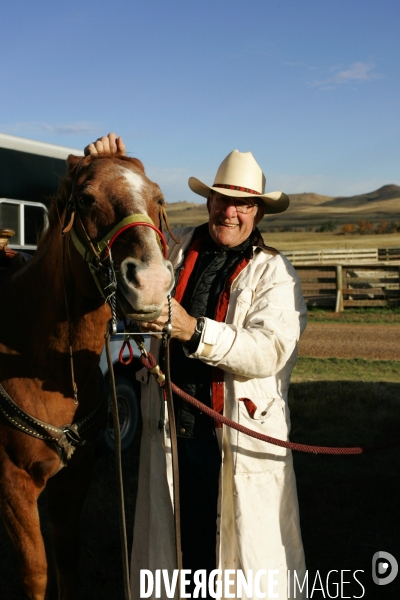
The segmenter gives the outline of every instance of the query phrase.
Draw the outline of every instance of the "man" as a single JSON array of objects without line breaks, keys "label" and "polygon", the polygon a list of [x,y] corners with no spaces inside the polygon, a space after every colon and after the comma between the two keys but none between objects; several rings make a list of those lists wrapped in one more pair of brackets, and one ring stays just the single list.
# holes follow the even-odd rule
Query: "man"
[{"label": "man", "polygon": [[[172,325],[172,379],[178,386],[231,419],[255,431],[281,439],[288,439],[290,425],[287,397],[290,376],[297,357],[297,342],[305,325],[306,311],[299,281],[291,264],[275,249],[265,246],[256,226],[265,214],[282,212],[289,206],[289,199],[281,192],[265,193],[265,177],[252,155],[233,150],[221,164],[211,187],[191,176],[188,183],[193,192],[207,198],[209,222],[197,228],[187,228],[174,232],[180,243],[168,239],[169,256],[176,273]],[[303,581],[305,569],[300,531],[295,480],[290,451],[260,441],[227,427],[220,428],[207,416],[175,397],[181,490],[183,568],[191,571],[220,569],[224,581],[224,570],[232,570],[228,577],[232,583],[226,593],[236,591],[237,570],[258,575],[257,586],[248,597],[288,597],[288,572]],[[132,558],[132,596],[139,598],[139,569],[167,569],[171,575],[175,569],[171,461],[168,416],[154,379],[141,370],[143,430]],[[126,151],[122,140],[112,134],[87,147],[89,152]],[[167,305],[156,322],[141,325],[145,331],[161,331],[167,319]],[[153,341],[153,352],[157,352],[159,342]],[[167,598],[162,584],[160,597]],[[163,431],[158,432],[161,418]]]}]

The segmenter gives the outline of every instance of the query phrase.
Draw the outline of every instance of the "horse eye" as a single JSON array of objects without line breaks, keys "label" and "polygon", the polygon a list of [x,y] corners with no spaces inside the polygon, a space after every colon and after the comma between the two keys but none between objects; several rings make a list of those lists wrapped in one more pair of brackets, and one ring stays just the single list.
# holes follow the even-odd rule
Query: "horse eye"
[{"label": "horse eye", "polygon": [[95,202],[95,199],[92,195],[88,194],[80,194],[78,200],[79,204],[84,208],[88,208],[89,207]]},{"label": "horse eye", "polygon": [[164,198],[161,198],[157,201],[160,206],[161,204],[161,206],[165,204],[165,202]]}]

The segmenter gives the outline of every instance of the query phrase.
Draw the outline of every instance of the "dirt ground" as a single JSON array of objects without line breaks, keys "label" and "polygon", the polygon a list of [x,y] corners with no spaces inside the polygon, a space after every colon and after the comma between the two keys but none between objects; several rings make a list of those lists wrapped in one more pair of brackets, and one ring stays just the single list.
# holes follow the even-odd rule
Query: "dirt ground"
[{"label": "dirt ground", "polygon": [[385,325],[338,323],[309,323],[300,341],[299,348],[300,356],[324,358],[332,357],[345,358],[356,358],[390,360],[400,360],[400,325]]}]

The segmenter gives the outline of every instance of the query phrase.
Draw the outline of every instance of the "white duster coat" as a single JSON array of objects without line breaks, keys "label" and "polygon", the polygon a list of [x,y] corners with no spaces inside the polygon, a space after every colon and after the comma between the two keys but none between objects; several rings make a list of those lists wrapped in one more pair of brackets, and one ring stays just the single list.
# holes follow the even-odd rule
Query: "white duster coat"
[{"label": "white duster coat", "polygon": [[[306,323],[306,309],[299,280],[293,267],[284,256],[254,246],[254,256],[232,283],[226,322],[220,323],[207,318],[198,349],[191,357],[224,370],[225,394],[224,415],[248,428],[282,440],[288,440],[290,424],[287,396],[290,376],[297,358],[297,342]],[[253,582],[258,572],[258,587],[254,585],[252,594],[243,598],[273,597],[282,600],[294,597],[293,592],[287,596],[287,571],[293,581],[294,570],[301,583],[305,573],[304,557],[300,531],[297,496],[291,451],[254,439],[224,425],[217,530],[217,568],[223,571],[229,568],[235,572],[228,575],[233,584],[227,590],[236,597],[235,573],[239,568],[248,576],[247,570],[252,570]],[[132,598],[139,598],[139,569],[148,569],[154,574],[157,569],[168,569],[171,577],[175,564],[171,455],[167,413],[165,409],[164,433],[158,431],[161,403],[159,389],[153,377],[143,370],[137,376],[142,382],[142,409],[143,423],[138,490],[131,569]],[[181,266],[185,251],[190,244],[194,229],[186,228],[173,233],[182,241],[178,246],[169,239],[169,257],[175,269]],[[258,408],[251,418],[244,403],[237,400],[244,397],[250,398]],[[168,598],[162,583],[161,598]],[[153,351],[157,351],[157,342],[153,343]],[[298,589],[295,597],[303,598]],[[154,592],[149,598],[161,597]],[[233,596],[222,593],[221,598]]]}]

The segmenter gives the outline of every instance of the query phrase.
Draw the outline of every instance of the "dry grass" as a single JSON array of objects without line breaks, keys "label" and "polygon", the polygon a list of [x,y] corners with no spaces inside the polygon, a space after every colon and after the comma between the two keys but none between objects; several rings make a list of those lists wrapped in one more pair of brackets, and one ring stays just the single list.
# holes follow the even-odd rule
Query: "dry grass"
[{"label": "dry grass", "polygon": [[364,235],[357,234],[351,235],[342,235],[326,232],[272,232],[270,233],[263,233],[264,240],[267,244],[275,247],[281,251],[288,250],[305,250],[328,249],[347,249],[370,248],[379,248],[400,247],[400,234]]},{"label": "dry grass", "polygon": [[[296,231],[284,231],[280,232],[267,232],[262,234],[267,244],[282,250],[330,249],[379,248],[400,247],[400,233],[364,235],[357,234],[345,235],[334,232]],[[184,202],[168,204],[168,216],[172,228],[200,225],[208,220],[207,208],[205,203],[199,204]],[[261,230],[279,226],[286,228],[301,227],[315,227],[330,219],[336,220],[336,216],[331,211],[321,216],[312,215],[313,206],[309,206],[305,212],[313,216],[310,222],[302,217],[299,222],[294,210],[280,215],[270,215],[264,218],[260,224]],[[360,218],[368,218],[368,213],[362,215],[353,213],[344,221],[357,223]],[[398,212],[382,215],[381,219],[398,220]]]},{"label": "dry grass", "polygon": [[169,204],[167,206],[168,217],[172,228],[176,228],[190,226],[197,226],[207,221],[208,219],[208,214],[205,202],[203,203],[178,202]]}]

